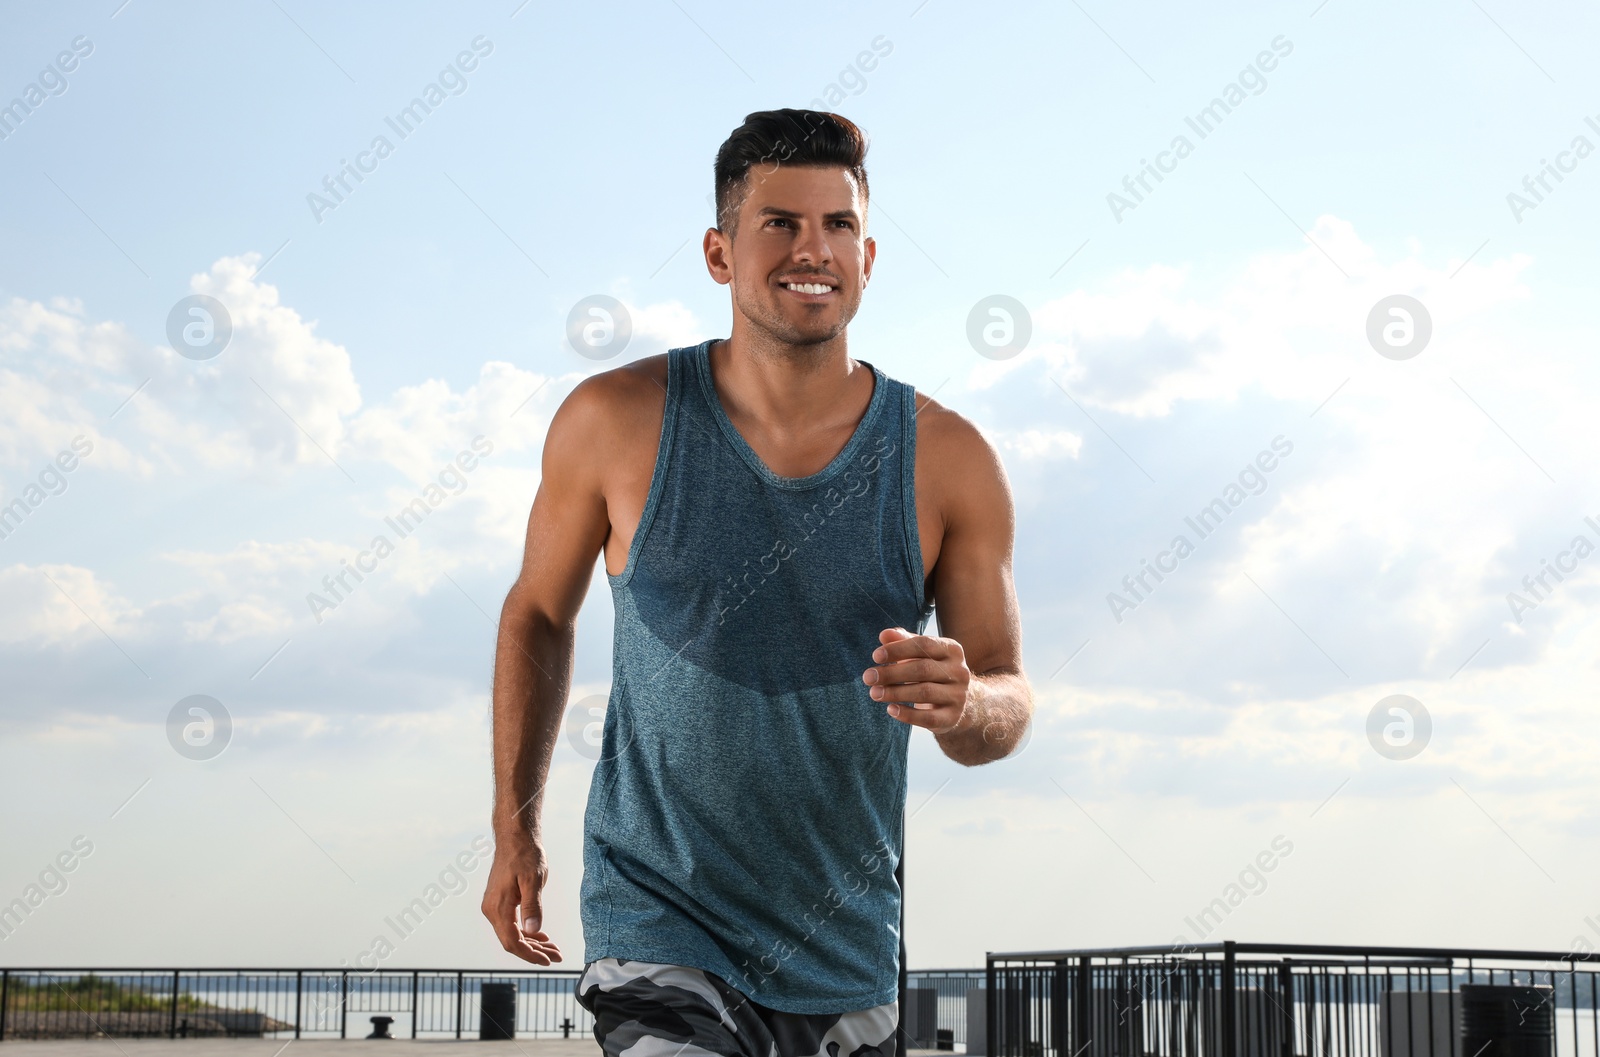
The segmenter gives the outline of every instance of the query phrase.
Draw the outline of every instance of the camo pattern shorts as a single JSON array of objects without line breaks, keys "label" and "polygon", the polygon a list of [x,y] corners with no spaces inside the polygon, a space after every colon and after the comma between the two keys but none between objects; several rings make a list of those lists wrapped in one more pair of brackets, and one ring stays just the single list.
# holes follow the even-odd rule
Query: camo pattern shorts
[{"label": "camo pattern shorts", "polygon": [[606,1057],[895,1057],[898,1025],[898,1002],[840,1014],[799,1014],[770,1009],[743,995],[714,974],[695,968],[606,957],[587,964],[574,986],[577,1001],[596,1018],[594,1033]]}]

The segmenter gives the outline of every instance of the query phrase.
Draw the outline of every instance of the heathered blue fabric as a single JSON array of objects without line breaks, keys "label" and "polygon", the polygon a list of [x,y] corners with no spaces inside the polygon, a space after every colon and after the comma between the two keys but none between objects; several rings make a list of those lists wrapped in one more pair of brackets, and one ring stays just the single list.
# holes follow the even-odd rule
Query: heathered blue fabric
[{"label": "heathered blue fabric", "polygon": [[729,420],[711,383],[708,342],[669,351],[666,410],[650,491],[623,573],[609,577],[616,613],[612,686],[585,814],[581,911],[586,963],[605,956],[702,968],[769,1008],[796,1013],[848,1012],[898,1000],[900,892],[893,874],[901,853],[909,726],[889,716],[860,680],[886,626],[922,633],[934,608],[926,596],[913,493],[915,414],[913,389],[873,367],[873,397],[853,436],[826,468],[806,478],[783,478],[766,467]]}]

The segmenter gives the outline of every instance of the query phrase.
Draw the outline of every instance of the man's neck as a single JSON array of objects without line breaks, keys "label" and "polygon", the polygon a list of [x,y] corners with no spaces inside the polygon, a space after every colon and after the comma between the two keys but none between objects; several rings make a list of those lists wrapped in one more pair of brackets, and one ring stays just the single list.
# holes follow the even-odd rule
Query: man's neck
[{"label": "man's neck", "polygon": [[848,356],[846,334],[812,346],[773,342],[767,334],[736,325],[732,337],[712,343],[709,355],[715,385],[730,417],[752,423],[770,435],[803,434],[838,426],[843,420],[858,421],[872,392],[870,370]]}]

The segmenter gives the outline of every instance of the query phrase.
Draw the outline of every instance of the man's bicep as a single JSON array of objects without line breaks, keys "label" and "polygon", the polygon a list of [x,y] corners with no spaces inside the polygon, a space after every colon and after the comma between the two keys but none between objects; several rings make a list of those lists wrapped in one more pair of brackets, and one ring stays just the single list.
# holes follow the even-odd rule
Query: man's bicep
[{"label": "man's bicep", "polygon": [[1021,670],[1020,616],[1012,573],[1014,504],[999,456],[977,429],[960,419],[949,449],[955,457],[944,464],[948,479],[944,532],[933,585],[940,634],[960,641],[969,668],[975,673]]},{"label": "man's bicep", "polygon": [[529,516],[521,570],[507,603],[561,625],[576,618],[594,574],[594,567],[609,530],[609,518],[600,475],[601,454],[590,438],[607,435],[602,426],[605,410],[602,395],[580,384],[556,412],[547,431],[540,480]]}]

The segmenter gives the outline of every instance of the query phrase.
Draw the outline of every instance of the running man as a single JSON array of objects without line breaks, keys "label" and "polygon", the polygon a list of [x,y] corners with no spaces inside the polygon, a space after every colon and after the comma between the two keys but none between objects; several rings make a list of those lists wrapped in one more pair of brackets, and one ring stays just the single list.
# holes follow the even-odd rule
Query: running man
[{"label": "running man", "polygon": [[[540,893],[548,877],[540,823],[544,785],[569,694],[576,617],[601,557],[616,611],[612,685],[584,819],[581,913],[585,966],[575,989],[605,1054],[635,1057],[859,1057],[896,1052],[901,893],[894,873],[901,854],[910,730],[924,727],[948,757],[970,767],[1006,757],[1020,742],[1032,715],[1012,573],[1013,502],[998,454],[970,422],[848,352],[847,333],[873,270],[863,132],[845,118],[812,110],[755,112],[722,144],[715,161],[716,224],[702,246],[711,277],[732,290],[732,333],[593,375],[574,388],[550,422],[520,573],[502,608],[493,690],[496,851],[482,907],[505,949],[539,966],[563,959],[544,927]],[[922,633],[937,604],[940,636]]]}]

